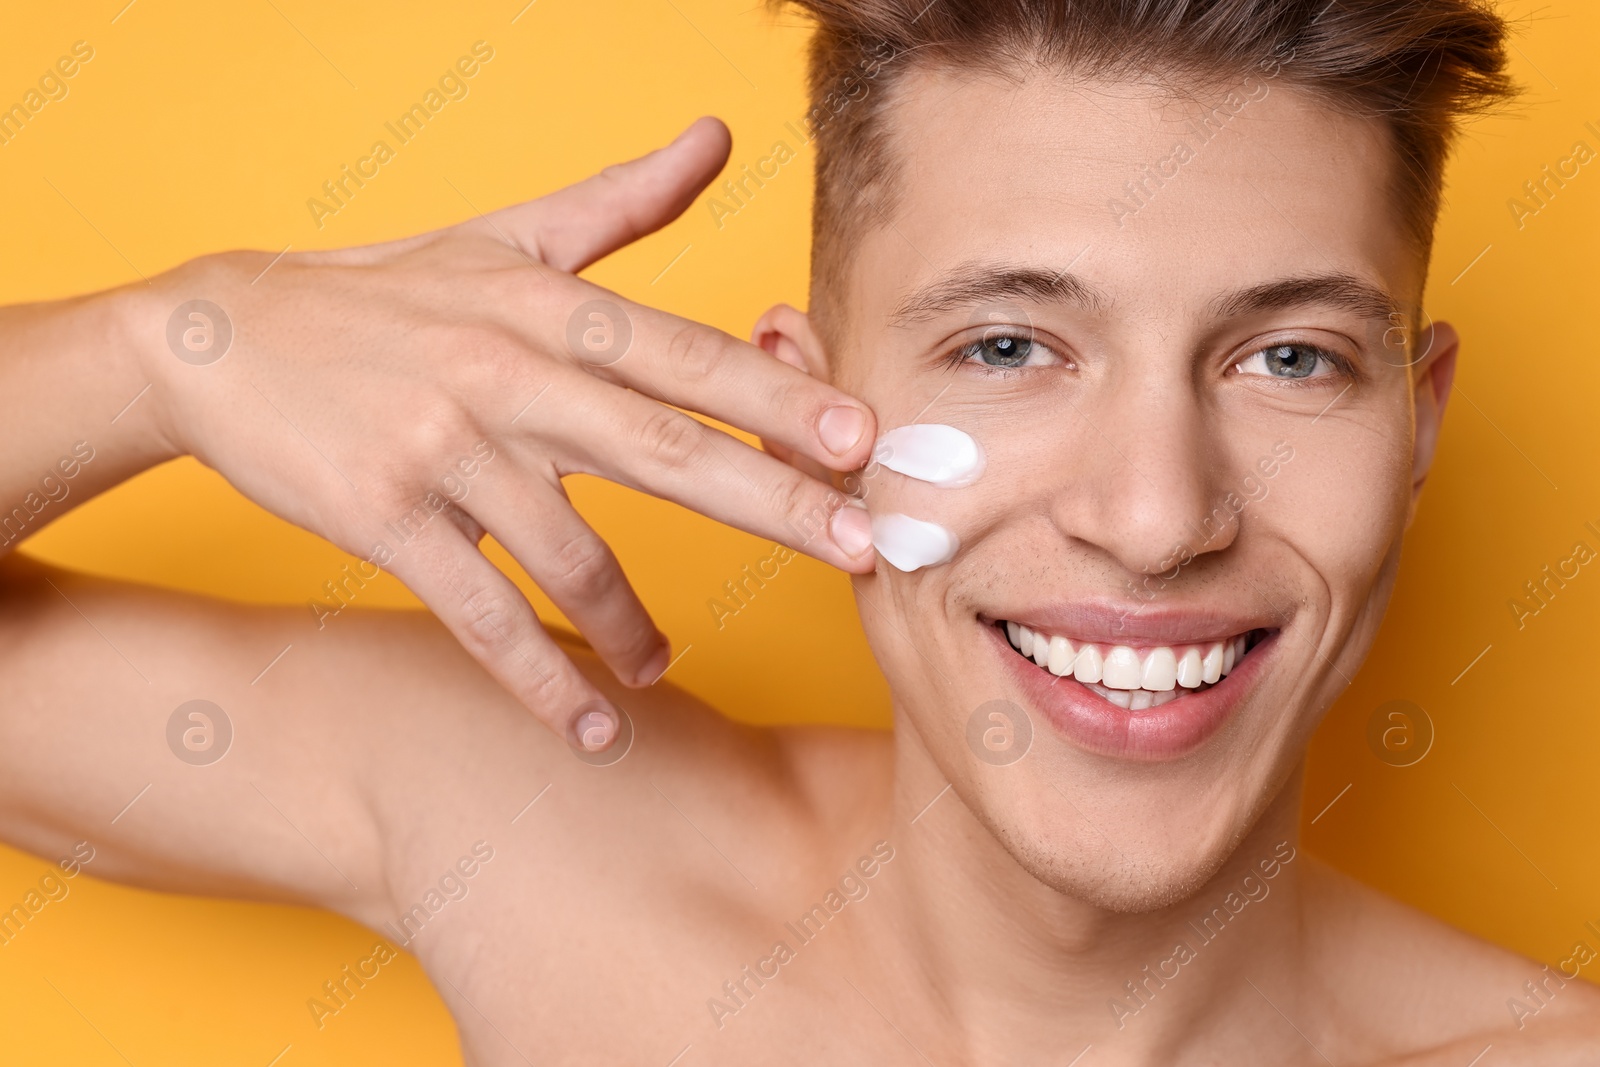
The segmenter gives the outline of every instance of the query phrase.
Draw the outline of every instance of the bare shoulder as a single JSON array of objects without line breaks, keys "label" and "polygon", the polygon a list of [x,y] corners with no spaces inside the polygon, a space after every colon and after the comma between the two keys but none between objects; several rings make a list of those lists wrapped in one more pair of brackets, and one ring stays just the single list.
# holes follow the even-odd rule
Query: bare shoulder
[{"label": "bare shoulder", "polygon": [[[403,728],[413,731],[403,766],[391,766],[380,803],[398,890],[390,936],[409,914],[425,920],[424,932],[409,943],[431,974],[447,975],[484,1014],[521,1017],[532,1035],[616,1027],[614,1004],[625,1003],[639,1017],[677,1018],[687,1009],[699,1026],[706,999],[771,948],[775,936],[872,847],[868,814],[879,791],[887,797],[888,745],[880,732],[815,728],[764,728],[738,722],[667,682],[638,690],[621,687],[591,651],[564,639],[563,649],[628,720],[613,749],[597,756],[575,751],[485,677],[440,631],[412,636],[438,655],[427,679],[409,672]],[[444,905],[441,920],[427,919],[429,893],[472,846],[491,857],[471,882],[471,906]],[[431,934],[448,923],[456,927],[449,938]],[[499,945],[516,947],[510,954],[485,951]],[[419,647],[406,670],[426,658]]]},{"label": "bare shoulder", "polygon": [[[751,886],[810,883],[814,871],[831,869],[869,810],[888,795],[889,745],[884,732],[821,727],[759,727],[737,721],[668,681],[640,689],[623,688],[581,639],[552,630],[565,652],[627,720],[613,748],[597,755],[581,752],[550,732],[471,661],[436,621],[407,619],[406,683],[385,687],[404,696],[383,712],[390,730],[404,721],[413,737],[404,759],[415,773],[388,777],[380,805],[389,814],[391,841],[407,857],[430,857],[445,843],[497,823],[507,841],[530,837],[553,886],[606,881],[645,888],[653,908],[668,901],[721,901],[731,908]],[[383,642],[393,651],[396,634]]]},{"label": "bare shoulder", "polygon": [[766,818],[774,828],[784,823],[824,837],[847,834],[863,815],[888,805],[892,766],[892,735],[886,731],[823,725],[754,726],[738,720],[737,713],[759,709],[714,709],[689,691],[667,684],[632,690],[620,686],[594,653],[577,637],[557,632],[562,647],[605,695],[628,714],[640,752],[661,775],[714,792],[722,801],[753,805],[741,808],[740,819]]},{"label": "bare shoulder", "polygon": [[1306,934],[1312,959],[1310,970],[1326,986],[1323,991],[1344,1032],[1362,1049],[1361,1061],[1395,1067],[1463,1065],[1493,1045],[1497,1064],[1590,1064],[1600,1050],[1600,990],[1588,980],[1600,974],[1600,939],[1578,938],[1563,960],[1547,966],[1460,930],[1313,860],[1305,869]]}]

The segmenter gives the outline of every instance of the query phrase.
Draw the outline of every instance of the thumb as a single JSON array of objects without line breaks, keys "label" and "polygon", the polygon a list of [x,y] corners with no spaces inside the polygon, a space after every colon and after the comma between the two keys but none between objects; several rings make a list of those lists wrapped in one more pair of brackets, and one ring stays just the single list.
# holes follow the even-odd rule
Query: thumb
[{"label": "thumb", "polygon": [[560,270],[575,273],[604,256],[659,229],[680,215],[724,166],[731,150],[731,135],[721,120],[707,115],[695,121],[671,143],[637,159],[607,167],[598,174],[542,198],[498,212],[516,240],[543,261]]}]

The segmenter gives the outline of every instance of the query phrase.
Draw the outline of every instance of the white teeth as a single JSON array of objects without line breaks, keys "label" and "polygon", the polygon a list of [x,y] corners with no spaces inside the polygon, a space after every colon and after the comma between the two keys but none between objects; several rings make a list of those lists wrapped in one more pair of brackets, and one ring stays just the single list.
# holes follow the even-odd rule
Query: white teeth
[{"label": "white teeth", "polygon": [[1102,670],[1102,683],[1109,688],[1129,690],[1139,688],[1141,683],[1141,666],[1137,653],[1129,646],[1119,645],[1113,647],[1106,656]]},{"label": "white teeth", "polygon": [[1077,651],[1073,643],[1061,636],[1052,636],[1049,645],[1047,668],[1053,675],[1062,676],[1071,674]]},{"label": "white teeth", "polygon": [[1176,683],[1186,688],[1196,688],[1204,682],[1202,655],[1198,647],[1190,646],[1177,662],[1176,675]]},{"label": "white teeth", "polygon": [[1141,676],[1141,687],[1146,690],[1157,691],[1172,691],[1176,685],[1177,665],[1175,654],[1171,648],[1162,646],[1152,649],[1144,659]]},{"label": "white teeth", "polygon": [[1134,710],[1160,706],[1188,691],[1215,684],[1230,672],[1249,650],[1249,634],[1203,645],[1155,646],[1141,651],[1125,645],[1106,647],[1090,643],[1079,645],[1066,637],[1032,631],[1026,626],[1007,621],[1004,625],[1008,639],[1021,654],[1058,677],[1072,677],[1114,704]]},{"label": "white teeth", "polygon": [[1103,656],[1097,647],[1093,645],[1085,645],[1079,651],[1074,667],[1074,677],[1081,683],[1098,683],[1102,680],[1103,666]]}]

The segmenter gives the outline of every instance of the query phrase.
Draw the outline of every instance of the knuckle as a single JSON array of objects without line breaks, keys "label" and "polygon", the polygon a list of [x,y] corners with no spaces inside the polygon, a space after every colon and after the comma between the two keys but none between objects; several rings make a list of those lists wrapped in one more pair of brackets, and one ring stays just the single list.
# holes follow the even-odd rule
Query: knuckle
[{"label": "knuckle", "polygon": [[507,594],[486,591],[470,598],[465,610],[458,638],[467,652],[485,665],[528,707],[550,722],[555,722],[565,710],[581,702],[587,691],[583,679],[574,667],[559,654],[545,655],[527,647],[534,623],[531,610]]},{"label": "knuckle", "polygon": [[567,593],[588,599],[602,597],[613,589],[620,570],[608,545],[593,531],[585,530],[570,539],[552,555],[555,582]]},{"label": "knuckle", "polygon": [[535,666],[523,665],[528,668],[526,683],[517,687],[516,692],[526,705],[552,726],[559,729],[563,715],[587,699],[589,690],[580,673],[558,653]]},{"label": "knuckle", "polygon": [[671,467],[689,466],[696,461],[706,446],[702,430],[698,423],[689,416],[664,406],[647,418],[640,426],[638,432],[640,448],[659,463]]},{"label": "knuckle", "polygon": [[726,361],[728,350],[716,332],[697,324],[688,324],[678,329],[669,340],[668,349],[670,368],[679,379],[685,381],[698,381],[713,375]]},{"label": "knuckle", "polygon": [[809,537],[826,526],[832,510],[829,505],[829,498],[835,495],[832,491],[821,493],[814,491],[811,480],[796,472],[782,477],[770,490],[769,503],[773,514],[782,516],[787,529],[803,531]]},{"label": "knuckle", "polygon": [[525,605],[514,603],[508,595],[497,591],[483,591],[468,597],[463,609],[459,638],[468,652],[480,661],[508,665],[520,662],[518,651],[528,631]]},{"label": "knuckle", "polygon": [[462,382],[473,395],[496,395],[505,390],[508,384],[525,375],[528,363],[528,351],[521,341],[502,328],[480,325],[458,327],[453,346],[458,356],[456,363]]},{"label": "knuckle", "polygon": [[659,644],[656,628],[647,617],[641,617],[635,625],[628,627],[628,631],[619,646],[618,653],[625,662],[642,664],[646,657],[654,652]]},{"label": "knuckle", "polygon": [[825,385],[809,380],[796,384],[776,383],[771,394],[770,409],[782,425],[789,427],[805,441],[815,441],[818,437],[818,427],[824,412],[836,402],[835,397]]},{"label": "knuckle", "polygon": [[465,427],[459,405],[447,396],[436,395],[419,404],[411,417],[411,429],[406,435],[409,453],[418,463],[431,464],[442,454],[450,453],[459,446]]},{"label": "knuckle", "polygon": [[417,343],[431,353],[449,353],[448,359],[431,361],[441,367],[437,380],[424,389],[410,391],[404,408],[410,423],[402,451],[406,468],[414,472],[420,467],[429,481],[445,472],[432,469],[440,463],[450,463],[482,435],[479,412],[508,396],[532,395],[538,388],[539,375],[532,370],[528,349],[518,338],[501,328],[474,325],[452,327],[422,338]]}]

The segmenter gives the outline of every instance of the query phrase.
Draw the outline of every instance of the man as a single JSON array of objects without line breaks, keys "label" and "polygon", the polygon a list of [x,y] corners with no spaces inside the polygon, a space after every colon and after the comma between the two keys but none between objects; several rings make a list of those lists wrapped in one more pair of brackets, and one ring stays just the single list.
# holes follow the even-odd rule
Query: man
[{"label": "man", "polygon": [[[1600,995],[1583,983],[1460,934],[1326,870],[1296,847],[1300,772],[1308,738],[1373,641],[1436,441],[1459,343],[1447,324],[1414,337],[1447,136],[1457,115],[1504,94],[1500,21],[1466,0],[1071,4],[814,0],[813,98],[847,99],[820,123],[812,314],[777,306],[755,326],[755,342],[778,360],[865,402],[883,430],[924,422],[958,427],[982,449],[982,475],[956,488],[869,464],[796,433],[768,448],[814,479],[833,478],[877,519],[897,513],[946,528],[960,545],[951,560],[904,571],[883,562],[854,580],[865,628],[895,697],[895,733],[739,727],[665,684],[629,692],[578,642],[565,647],[599,697],[519,690],[544,720],[570,726],[565,744],[538,723],[431,618],[359,611],[252,685],[261,664],[305,624],[300,611],[253,609],[7,565],[4,668],[14,698],[1,723],[0,807],[8,840],[47,856],[93,838],[96,874],[170,890],[302,901],[338,910],[416,953],[455,1014],[470,1063],[712,1062],[1450,1064],[1587,1063],[1600,1043]],[[481,499],[509,499],[520,485],[493,456],[517,454],[524,431],[429,423],[429,435],[466,459]],[[743,351],[702,347],[668,382],[749,375]],[[717,451],[692,433],[656,435],[665,467],[715,469]],[[791,547],[855,557],[830,545],[811,499],[792,509]],[[382,943],[308,1011],[334,1012],[390,950]],[[199,767],[172,754],[205,751],[220,721],[198,698],[227,709],[228,758]],[[486,613],[467,648],[531,649]],[[162,404],[156,426],[199,422],[196,406]],[[1508,1015],[1506,1001],[1537,989],[1537,1018]],[[150,789],[108,830],[105,818],[146,782]]]}]

